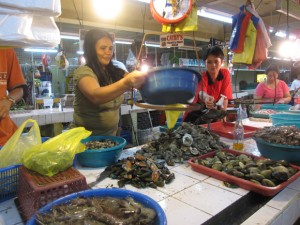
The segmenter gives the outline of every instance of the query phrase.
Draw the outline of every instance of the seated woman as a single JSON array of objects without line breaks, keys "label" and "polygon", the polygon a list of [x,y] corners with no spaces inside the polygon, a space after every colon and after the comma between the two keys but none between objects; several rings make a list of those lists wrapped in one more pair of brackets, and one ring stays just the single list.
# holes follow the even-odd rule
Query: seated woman
[{"label": "seated woman", "polygon": [[267,74],[267,79],[263,82],[259,83],[255,90],[254,97],[254,99],[259,100],[261,101],[259,102],[271,103],[273,102],[277,104],[288,104],[291,100],[291,96],[290,94],[288,85],[283,81],[278,79],[279,73],[279,68],[275,65],[271,65],[266,69],[265,73]]}]

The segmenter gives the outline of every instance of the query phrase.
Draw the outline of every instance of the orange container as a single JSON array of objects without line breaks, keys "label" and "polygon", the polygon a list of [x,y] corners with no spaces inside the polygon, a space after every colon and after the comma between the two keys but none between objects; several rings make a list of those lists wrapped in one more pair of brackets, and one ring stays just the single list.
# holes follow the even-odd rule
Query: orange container
[{"label": "orange container", "polygon": [[17,195],[19,206],[20,213],[24,220],[28,220],[38,209],[54,200],[72,193],[84,190],[89,189],[87,184],[86,179],[79,171],[72,167],[51,177],[48,177],[27,169],[22,165],[19,170],[19,183]]}]

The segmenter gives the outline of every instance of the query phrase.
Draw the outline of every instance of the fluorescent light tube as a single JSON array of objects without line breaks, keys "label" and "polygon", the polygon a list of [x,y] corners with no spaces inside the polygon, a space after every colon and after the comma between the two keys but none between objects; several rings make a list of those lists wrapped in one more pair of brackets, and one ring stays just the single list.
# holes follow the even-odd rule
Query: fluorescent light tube
[{"label": "fluorescent light tube", "polygon": [[145,45],[148,47],[154,47],[159,48],[160,46],[160,44],[155,42],[145,42]]},{"label": "fluorescent light tube", "polygon": [[77,51],[76,53],[80,55],[83,55],[84,53],[84,51]]},{"label": "fluorescent light tube", "polygon": [[45,53],[57,53],[57,49],[48,49],[34,48],[25,48],[24,51],[29,52]]},{"label": "fluorescent light tube", "polygon": [[216,10],[210,9],[203,7],[199,10],[197,11],[197,15],[200,16],[211,19],[227,23],[232,23],[232,15],[221,12]]},{"label": "fluorescent light tube", "polygon": [[62,39],[75,40],[79,40],[79,37],[78,36],[64,35],[60,35],[61,40]]}]

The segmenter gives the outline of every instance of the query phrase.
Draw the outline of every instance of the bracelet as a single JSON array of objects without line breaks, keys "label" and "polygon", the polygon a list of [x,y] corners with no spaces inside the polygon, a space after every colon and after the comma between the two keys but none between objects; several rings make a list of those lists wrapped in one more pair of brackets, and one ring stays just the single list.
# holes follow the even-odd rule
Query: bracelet
[{"label": "bracelet", "polygon": [[17,101],[13,98],[9,96],[6,96],[2,98],[5,99],[11,102],[12,102],[12,104],[13,106],[16,102]]}]

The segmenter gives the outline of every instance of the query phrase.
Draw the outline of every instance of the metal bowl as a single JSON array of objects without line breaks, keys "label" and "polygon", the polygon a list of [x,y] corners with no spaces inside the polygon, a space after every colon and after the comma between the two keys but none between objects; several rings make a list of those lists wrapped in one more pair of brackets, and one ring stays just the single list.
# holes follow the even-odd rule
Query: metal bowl
[{"label": "metal bowl", "polygon": [[157,105],[165,105],[181,103],[182,104],[188,104],[188,101],[194,97],[197,87],[198,82],[201,80],[201,76],[199,72],[195,70],[179,67],[181,68],[162,68],[150,70],[148,73],[148,76],[143,86],[140,90],[143,100],[147,103]]}]

